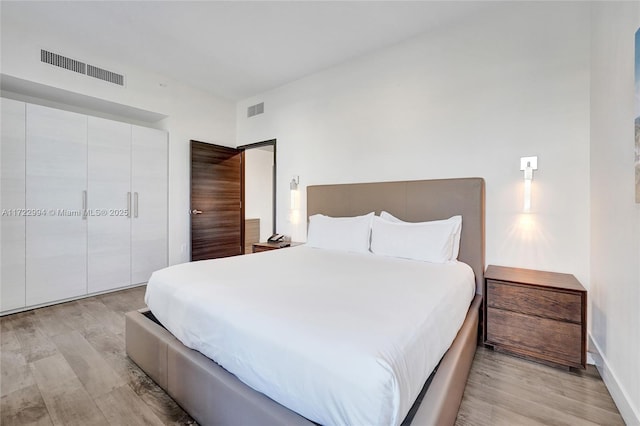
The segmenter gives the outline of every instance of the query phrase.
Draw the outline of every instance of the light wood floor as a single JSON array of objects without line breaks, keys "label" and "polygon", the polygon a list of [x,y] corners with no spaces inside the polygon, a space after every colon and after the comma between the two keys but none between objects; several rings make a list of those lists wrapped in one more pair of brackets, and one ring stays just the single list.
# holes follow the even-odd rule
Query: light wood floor
[{"label": "light wood floor", "polygon": [[615,405],[596,368],[589,364],[586,370],[566,371],[478,347],[476,353],[455,426],[472,425],[571,425],[625,425]]},{"label": "light wood floor", "polygon": [[[126,357],[124,343],[124,313],[144,306],[144,286],[8,316],[1,317],[0,388],[0,421],[1,425],[186,425],[195,423],[185,412]],[[456,425],[568,425],[591,424],[614,425],[623,423],[602,381],[593,367],[582,373],[567,372],[478,348]]]}]

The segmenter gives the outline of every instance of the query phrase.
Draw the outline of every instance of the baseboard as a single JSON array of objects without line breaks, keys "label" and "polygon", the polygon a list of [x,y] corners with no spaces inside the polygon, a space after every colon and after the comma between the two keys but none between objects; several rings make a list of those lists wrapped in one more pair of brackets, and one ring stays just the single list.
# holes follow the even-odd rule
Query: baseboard
[{"label": "baseboard", "polygon": [[133,288],[143,286],[148,283],[144,282],[106,290],[101,291],[72,297],[64,299],[56,300],[34,305],[31,305],[11,310],[0,312],[0,317],[4,316],[50,306],[68,302],[96,296],[119,291]]},{"label": "baseboard", "polygon": [[640,413],[634,408],[628,395],[620,385],[618,378],[611,369],[607,360],[602,354],[601,349],[589,332],[589,347],[597,368],[621,415],[623,419],[628,426],[640,426]]}]

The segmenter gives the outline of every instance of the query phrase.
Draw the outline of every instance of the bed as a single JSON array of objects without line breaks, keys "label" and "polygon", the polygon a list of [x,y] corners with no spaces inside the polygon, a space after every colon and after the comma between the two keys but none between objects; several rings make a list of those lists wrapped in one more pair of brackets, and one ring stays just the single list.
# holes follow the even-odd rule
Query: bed
[{"label": "bed", "polygon": [[[458,296],[446,296],[447,292],[422,294],[422,286],[411,286],[412,276],[435,274],[435,281],[441,281],[439,269],[400,259],[388,259],[383,263],[373,255],[336,253],[303,246],[220,261],[216,260],[181,265],[157,272],[147,297],[151,311],[128,313],[126,321],[127,354],[201,424],[371,424],[374,418],[385,424],[452,424],[455,419],[477,342],[480,294],[484,261],[484,182],[477,178],[462,179],[314,186],[307,191],[307,214],[323,213],[332,216],[354,216],[372,211],[385,210],[407,221],[420,221],[442,219],[458,214],[464,216],[459,258],[463,263],[455,262],[445,267],[455,279],[446,286],[459,286]],[[420,328],[430,326],[427,336],[442,336],[445,346],[431,350],[430,356],[406,356],[423,360],[419,367],[427,376],[416,378],[416,374],[395,375],[408,361],[401,356],[395,365],[383,357],[359,358],[371,339],[382,332],[385,342],[400,331],[410,329],[401,340]],[[321,301],[326,288],[333,286],[332,293],[343,291],[337,302],[352,303],[358,300],[358,290],[351,295],[339,278],[314,273],[315,280],[305,271],[333,264],[343,278],[357,276],[353,271],[369,271],[352,284],[368,287],[366,304],[373,311],[346,318],[340,309],[325,321],[344,324],[324,340],[318,340],[326,326],[313,319],[323,317],[313,313],[314,301]],[[290,265],[291,276],[267,287],[260,287],[258,269],[271,273],[268,265]],[[375,282],[374,277],[385,274],[396,278],[405,290],[395,289],[398,300],[392,301]],[[438,328],[421,316],[430,303],[459,320],[454,329],[447,325],[447,315],[437,318]],[[394,303],[407,314],[400,319],[385,317],[378,319],[376,314]],[[310,353],[319,355],[312,366],[319,371],[315,376],[305,374],[311,367],[302,363]],[[266,345],[260,338],[267,331],[288,336]],[[395,352],[394,343],[383,347],[372,346],[373,355],[382,352]],[[221,315],[206,321],[201,315],[213,306]],[[464,300],[463,307],[449,304],[445,297]],[[215,266],[217,282],[208,281],[211,265]],[[296,299],[300,281],[304,281],[305,295]],[[362,409],[344,414],[359,399]],[[243,348],[244,358],[234,354],[233,345]],[[237,282],[238,269],[245,270],[245,281]],[[433,347],[419,340],[411,344],[423,348]],[[369,322],[354,328],[359,316]],[[313,399],[330,402],[324,406],[309,402]],[[295,371],[294,380],[284,376],[287,370]],[[286,305],[288,296],[295,300],[293,308]],[[224,369],[203,354],[217,360],[229,370]],[[179,287],[181,282],[190,282],[188,289]],[[235,329],[232,337],[224,338],[230,329]],[[328,296],[324,306],[331,306],[332,298]],[[357,347],[350,344],[355,340],[361,341]],[[425,380],[430,383],[421,394]],[[369,413],[382,407],[382,413]],[[363,359],[359,374],[358,359]],[[286,310],[294,312],[281,317]],[[368,334],[367,325],[375,331]],[[436,371],[426,378],[438,363]],[[312,301],[305,305],[305,297]]]}]

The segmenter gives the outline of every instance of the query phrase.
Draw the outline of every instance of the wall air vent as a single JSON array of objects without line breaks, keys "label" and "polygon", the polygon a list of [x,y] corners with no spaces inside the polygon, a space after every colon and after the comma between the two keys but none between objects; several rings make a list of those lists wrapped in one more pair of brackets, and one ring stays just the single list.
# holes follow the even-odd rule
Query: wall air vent
[{"label": "wall air vent", "polygon": [[41,61],[46,63],[79,73],[84,74],[86,69],[86,64],[82,62],[51,52],[45,50],[41,50]]},{"label": "wall air vent", "polygon": [[117,84],[124,87],[124,76],[120,74],[97,67],[91,65],[87,65],[87,75],[96,78],[112,83]]},{"label": "wall air vent", "polygon": [[41,50],[41,62],[46,63],[72,71],[92,77],[111,83],[124,86],[124,75],[120,74],[82,62],[45,50]]},{"label": "wall air vent", "polygon": [[252,117],[256,115],[264,113],[264,102],[248,107],[247,113],[247,117]]}]

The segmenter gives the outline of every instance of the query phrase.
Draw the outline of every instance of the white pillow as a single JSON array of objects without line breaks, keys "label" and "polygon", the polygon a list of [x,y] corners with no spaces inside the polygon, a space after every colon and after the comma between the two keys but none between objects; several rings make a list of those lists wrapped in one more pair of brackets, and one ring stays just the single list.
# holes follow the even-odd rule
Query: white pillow
[{"label": "white pillow", "polygon": [[[436,220],[428,222],[405,222],[384,211],[380,215],[380,221],[396,225],[408,225],[412,228],[386,227],[374,222],[374,226],[371,243],[371,251],[378,254],[384,252],[389,256],[403,257],[413,259],[439,263],[457,259],[460,248],[460,235],[462,231],[462,216],[454,216],[445,220]],[[397,232],[396,236],[386,235],[390,232]],[[410,232],[415,232],[414,236],[404,235]]]},{"label": "white pillow", "polygon": [[307,246],[327,249],[331,249],[364,253],[369,253],[369,249],[371,226],[375,214],[372,212],[366,215],[353,217],[331,217],[319,214],[313,215],[309,217],[309,224],[307,240]]}]

